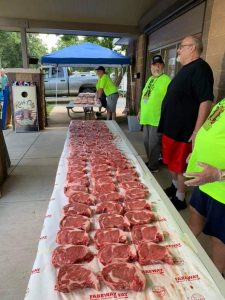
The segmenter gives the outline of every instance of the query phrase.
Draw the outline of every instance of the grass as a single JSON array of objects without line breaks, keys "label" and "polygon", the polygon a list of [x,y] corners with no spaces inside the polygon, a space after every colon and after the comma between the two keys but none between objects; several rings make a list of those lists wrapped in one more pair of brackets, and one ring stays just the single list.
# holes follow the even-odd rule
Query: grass
[{"label": "grass", "polygon": [[54,108],[54,104],[46,103],[46,106],[47,116],[49,116],[53,108]]}]

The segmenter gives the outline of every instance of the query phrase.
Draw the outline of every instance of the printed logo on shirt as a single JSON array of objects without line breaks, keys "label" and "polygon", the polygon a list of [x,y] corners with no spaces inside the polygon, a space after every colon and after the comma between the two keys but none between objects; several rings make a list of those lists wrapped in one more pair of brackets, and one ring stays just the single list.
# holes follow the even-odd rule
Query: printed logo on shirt
[{"label": "printed logo on shirt", "polygon": [[225,109],[223,105],[222,107],[222,103],[220,106],[219,104],[215,111],[211,114],[210,115],[203,125],[203,127],[205,130],[209,130],[215,122],[219,119],[220,115],[224,112]]}]

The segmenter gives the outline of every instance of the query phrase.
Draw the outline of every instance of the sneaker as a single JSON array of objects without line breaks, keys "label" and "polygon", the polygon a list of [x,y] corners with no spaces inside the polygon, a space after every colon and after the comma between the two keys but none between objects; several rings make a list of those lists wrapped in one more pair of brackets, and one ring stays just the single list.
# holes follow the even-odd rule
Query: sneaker
[{"label": "sneaker", "polygon": [[182,210],[187,208],[187,204],[185,199],[182,201],[181,201],[175,196],[171,198],[171,201],[175,207],[178,211],[181,210]]},{"label": "sneaker", "polygon": [[164,190],[164,191],[169,198],[171,198],[175,196],[176,196],[177,189],[172,182],[171,186],[170,186]]},{"label": "sneaker", "polygon": [[159,171],[159,169],[155,168],[157,169],[150,168],[148,169],[152,172],[150,173],[158,173]]}]

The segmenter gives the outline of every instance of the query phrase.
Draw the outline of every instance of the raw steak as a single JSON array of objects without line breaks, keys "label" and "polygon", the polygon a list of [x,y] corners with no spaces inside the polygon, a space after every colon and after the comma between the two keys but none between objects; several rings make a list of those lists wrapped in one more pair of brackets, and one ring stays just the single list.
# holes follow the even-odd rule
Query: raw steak
[{"label": "raw steak", "polygon": [[112,183],[112,184],[114,183],[113,178],[114,177],[108,176],[103,176],[101,177],[93,178],[93,185],[97,185],[97,186],[102,184],[105,183],[103,184],[108,183]]},{"label": "raw steak", "polygon": [[87,193],[83,192],[75,192],[69,197],[69,201],[71,204],[75,202],[83,203],[89,205],[94,205],[95,201],[93,200],[95,200],[93,196]]},{"label": "raw steak", "polygon": [[138,174],[136,170],[134,169],[136,168],[130,168],[128,169],[117,169],[116,174],[116,176],[125,175],[129,175],[131,179],[132,176],[137,177],[138,177]]},{"label": "raw steak", "polygon": [[109,201],[105,202],[102,202],[97,204],[96,207],[96,213],[100,213],[117,214],[123,214],[123,206],[120,204],[115,202]]},{"label": "raw steak", "polygon": [[89,182],[87,178],[86,177],[85,175],[84,177],[76,178],[71,178],[68,180],[67,181],[65,184],[64,190],[65,189],[67,189],[74,186],[81,185],[85,187],[88,187],[89,186]]},{"label": "raw steak", "polygon": [[81,172],[70,172],[72,173],[67,172],[67,180],[70,182],[73,180],[81,178],[83,179],[87,179],[87,177],[85,173]]},{"label": "raw steak", "polygon": [[69,216],[69,215],[71,216],[76,215],[76,214],[85,216],[90,217],[92,215],[92,211],[90,207],[88,205],[77,202],[72,203],[74,204],[69,204],[65,206],[64,207],[63,209],[64,215]]},{"label": "raw steak", "polygon": [[86,186],[80,185],[75,185],[67,187],[65,185],[64,190],[64,192],[67,197],[69,197],[73,195],[74,193],[79,192],[86,192],[86,193],[88,192],[88,188]]},{"label": "raw steak", "polygon": [[106,230],[102,229],[98,229],[95,234],[94,238],[95,244],[98,249],[107,244],[112,243],[120,243],[124,244],[127,243],[127,239],[126,235],[122,230],[118,229],[110,229]]},{"label": "raw steak", "polygon": [[144,275],[140,269],[133,264],[129,263],[124,263],[119,262],[115,263],[111,263],[104,267],[101,273],[102,274],[102,278],[105,284],[112,290],[124,290],[141,291],[145,289],[146,281],[146,279]]},{"label": "raw steak", "polygon": [[67,244],[80,245],[88,245],[90,241],[89,236],[86,231],[78,229],[60,229],[57,234],[56,241],[57,243],[63,245]]},{"label": "raw steak", "polygon": [[149,226],[141,225],[137,225],[132,228],[132,233],[131,231],[133,243],[137,244],[143,241],[147,242],[151,242],[158,243],[164,240],[164,236],[163,233],[159,227],[155,226]]},{"label": "raw steak", "polygon": [[117,181],[123,183],[121,182],[132,181],[130,180],[134,181],[138,179],[139,178],[134,175],[130,174],[120,174],[116,176]]},{"label": "raw steak", "polygon": [[126,211],[135,210],[141,210],[146,209],[151,210],[151,205],[147,201],[143,199],[142,201],[142,199],[138,200],[140,199],[133,201],[127,201],[125,205],[125,209]]},{"label": "raw steak", "polygon": [[99,184],[94,186],[94,193],[108,193],[116,191],[116,187],[114,183],[110,182],[112,183],[105,183]]},{"label": "raw steak", "polygon": [[96,194],[96,200],[98,203],[101,202],[105,202],[109,201],[118,202],[123,201],[124,197],[120,194],[117,192],[110,192],[112,193],[100,194]]},{"label": "raw steak", "polygon": [[89,218],[79,215],[75,215],[77,216],[64,216],[62,220],[60,222],[60,226],[61,228],[65,228],[76,229],[74,228],[82,229],[88,232],[90,229],[90,222]]},{"label": "raw steak", "polygon": [[92,288],[96,290],[100,290],[100,284],[98,279],[96,275],[90,270],[81,265],[69,265],[61,268],[60,268],[57,276],[57,280],[55,288],[57,291],[66,293],[71,292],[77,289]]},{"label": "raw steak", "polygon": [[106,244],[98,253],[98,257],[100,262],[104,265],[108,264],[114,261],[119,260],[125,262],[131,262],[136,260],[137,258],[137,253],[135,248],[134,245],[122,244]]},{"label": "raw steak", "polygon": [[79,263],[86,262],[90,262],[94,257],[93,253],[91,252],[87,246],[77,245],[66,245],[62,246],[58,246],[58,247],[54,249],[52,256],[52,263],[56,268],[65,266],[66,265],[74,264]]},{"label": "raw steak", "polygon": [[97,165],[91,170],[92,174],[95,174],[99,172],[103,172],[107,171],[111,169],[109,165],[105,164],[106,165],[103,164],[98,166]]},{"label": "raw steak", "polygon": [[133,188],[125,190],[125,194],[126,200],[128,200],[143,199],[147,196],[149,195],[149,193],[146,189],[142,188]]},{"label": "raw steak", "polygon": [[128,220],[124,217],[118,214],[109,214],[105,213],[107,214],[102,214],[99,218],[99,223],[101,228],[104,229],[113,228],[117,228],[127,231],[131,230],[130,229],[130,224]]},{"label": "raw steak", "polygon": [[161,263],[174,264],[173,258],[166,247],[161,245],[156,244],[149,242],[143,242],[139,244],[137,249],[138,251],[138,259],[140,264],[143,265],[156,264]]},{"label": "raw steak", "polygon": [[147,224],[155,221],[155,215],[151,212],[148,210],[132,210],[134,211],[130,211],[126,213],[125,212],[125,216],[129,221],[131,225],[138,225]]},{"label": "raw steak", "polygon": [[126,190],[133,188],[144,188],[145,190],[146,186],[144,184],[138,181],[133,181],[134,180],[130,181],[127,181],[123,182],[120,184],[122,188],[124,188]]}]

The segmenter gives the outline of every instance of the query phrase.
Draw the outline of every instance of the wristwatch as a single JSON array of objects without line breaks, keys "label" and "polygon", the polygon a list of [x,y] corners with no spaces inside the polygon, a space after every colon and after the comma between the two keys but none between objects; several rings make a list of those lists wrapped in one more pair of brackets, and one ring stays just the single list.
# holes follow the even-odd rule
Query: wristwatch
[{"label": "wristwatch", "polygon": [[225,170],[220,170],[220,181],[225,181]]}]

